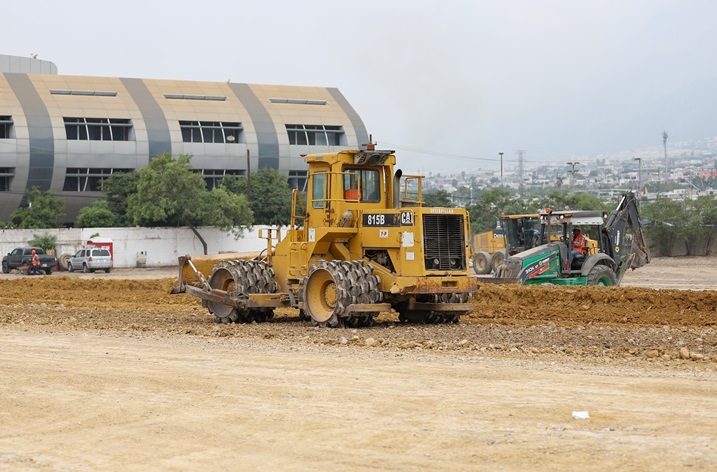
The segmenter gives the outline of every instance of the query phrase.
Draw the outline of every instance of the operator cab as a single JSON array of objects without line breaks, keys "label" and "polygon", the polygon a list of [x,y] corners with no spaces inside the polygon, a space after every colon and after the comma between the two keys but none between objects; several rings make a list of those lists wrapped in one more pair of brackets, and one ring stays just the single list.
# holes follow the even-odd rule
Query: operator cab
[{"label": "operator cab", "polygon": [[[540,212],[540,220],[541,224],[540,237],[543,244],[551,242],[561,242],[561,253],[565,262],[564,268],[569,272],[580,272],[583,264],[587,258],[600,252],[604,252],[605,245],[601,242],[603,235],[602,227],[604,226],[607,214],[599,211],[554,211],[548,209]],[[585,239],[585,245],[582,251],[573,252],[575,243],[575,232],[577,228]],[[566,267],[568,262],[570,266]]]}]

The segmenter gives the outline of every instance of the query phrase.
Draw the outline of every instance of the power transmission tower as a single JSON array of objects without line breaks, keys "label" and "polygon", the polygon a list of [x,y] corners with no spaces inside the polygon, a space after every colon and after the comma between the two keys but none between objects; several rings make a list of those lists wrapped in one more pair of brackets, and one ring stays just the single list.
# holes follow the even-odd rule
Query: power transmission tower
[{"label": "power transmission tower", "polygon": [[522,150],[517,150],[516,152],[518,160],[518,167],[519,189],[519,193],[521,197],[523,197],[524,185],[524,154],[528,151]]}]

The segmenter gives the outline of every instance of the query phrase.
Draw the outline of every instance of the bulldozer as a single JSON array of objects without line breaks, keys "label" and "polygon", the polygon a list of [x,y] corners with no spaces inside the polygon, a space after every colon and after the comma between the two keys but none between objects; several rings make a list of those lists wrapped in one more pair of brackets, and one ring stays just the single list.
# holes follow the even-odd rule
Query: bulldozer
[{"label": "bulldozer", "polygon": [[538,242],[540,215],[536,214],[501,214],[498,225],[495,229],[478,233],[473,236],[472,246],[474,255],[472,261],[475,272],[481,275],[495,273],[500,265],[504,262],[506,255],[512,255],[534,247]]},{"label": "bulldozer", "polygon": [[422,176],[404,174],[395,168],[396,158],[393,150],[376,150],[373,144],[355,150],[307,155],[308,176],[306,193],[295,190],[292,195],[291,224],[282,236],[280,229],[270,229],[261,234],[267,241],[267,248],[254,257],[235,257],[224,255],[197,257],[179,256],[179,280],[172,293],[188,293],[201,299],[203,304],[219,323],[260,321],[271,320],[275,308],[290,307],[298,309],[300,317],[319,327],[370,327],[378,313],[396,311],[401,322],[434,323],[456,322],[473,308],[471,300],[478,287],[477,278],[469,272],[471,249],[469,242],[470,222],[466,210],[459,208],[427,208],[422,205]]},{"label": "bulldozer", "polygon": [[[649,254],[639,219],[637,201],[632,191],[622,195],[616,209],[609,214],[598,211],[555,211],[548,209],[540,212],[540,245],[510,257],[499,267],[494,282],[512,282],[527,285],[549,284],[556,285],[593,285],[612,286],[619,285],[627,269],[636,269],[649,263]],[[570,256],[573,243],[573,228],[579,228],[586,238],[586,253]]]}]

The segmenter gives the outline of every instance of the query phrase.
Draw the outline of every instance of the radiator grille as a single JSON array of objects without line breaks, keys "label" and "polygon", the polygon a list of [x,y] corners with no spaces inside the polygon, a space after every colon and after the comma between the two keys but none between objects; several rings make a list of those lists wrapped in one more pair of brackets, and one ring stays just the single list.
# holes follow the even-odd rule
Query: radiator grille
[{"label": "radiator grille", "polygon": [[466,259],[465,254],[465,246],[463,216],[459,215],[423,215],[424,259],[426,270],[465,270]]}]

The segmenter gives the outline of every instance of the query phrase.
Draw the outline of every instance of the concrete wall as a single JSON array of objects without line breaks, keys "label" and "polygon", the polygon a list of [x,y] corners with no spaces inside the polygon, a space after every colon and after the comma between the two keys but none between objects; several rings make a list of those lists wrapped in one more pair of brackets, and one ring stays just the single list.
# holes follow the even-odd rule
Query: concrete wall
[{"label": "concrete wall", "polygon": [[[50,234],[57,237],[57,254],[69,253],[73,254],[93,235],[112,239],[114,247],[114,267],[136,267],[139,253],[146,252],[146,263],[148,267],[172,266],[176,264],[178,256],[187,254],[196,255],[203,255],[203,247],[200,241],[189,228],[95,228],[79,229],[64,229],[20,230],[0,230],[0,254],[5,255],[16,247],[25,246],[36,235]],[[232,236],[212,227],[204,227],[197,229],[208,244],[208,254],[214,254],[225,252],[246,252],[259,251],[266,248],[266,240],[258,238],[258,232],[263,226],[256,226],[250,231],[245,231],[242,238],[237,240]]]}]

